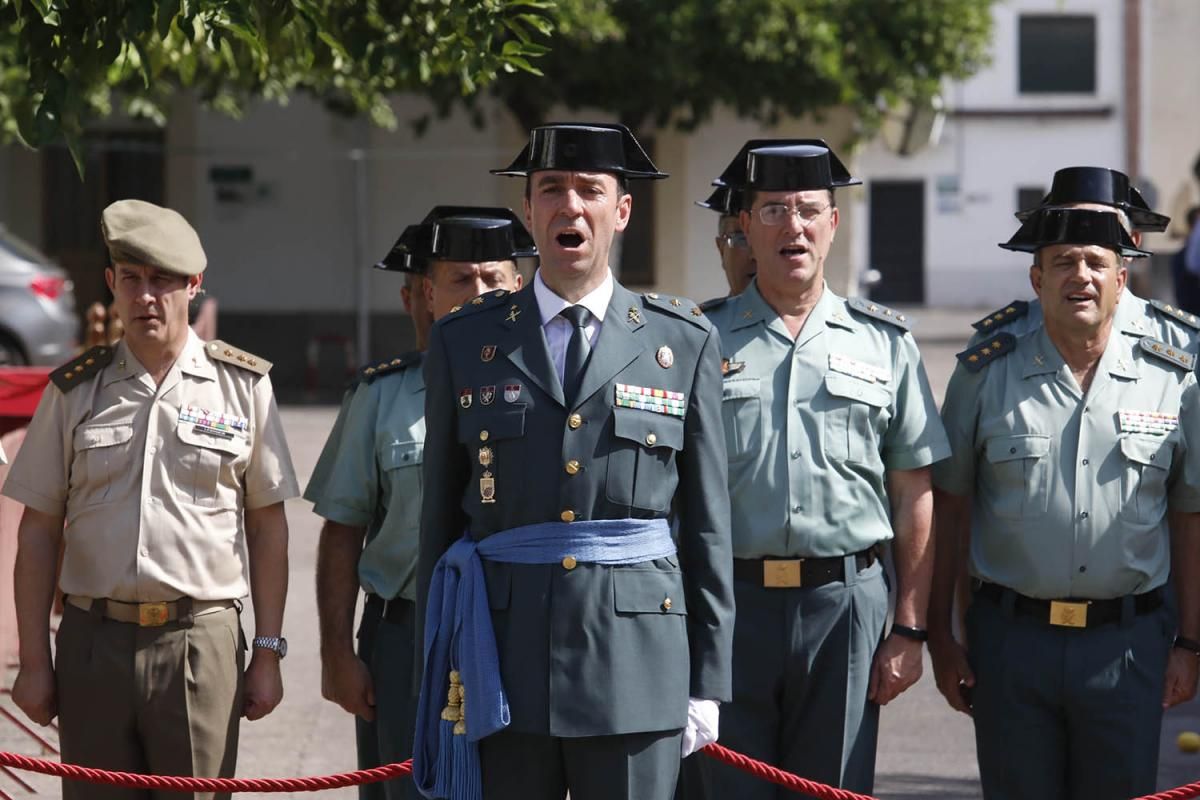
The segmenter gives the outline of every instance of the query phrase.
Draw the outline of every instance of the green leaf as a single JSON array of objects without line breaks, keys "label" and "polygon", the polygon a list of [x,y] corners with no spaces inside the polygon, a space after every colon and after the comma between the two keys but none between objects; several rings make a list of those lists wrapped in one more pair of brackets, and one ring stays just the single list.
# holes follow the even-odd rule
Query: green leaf
[{"label": "green leaf", "polygon": [[168,36],[174,18],[178,15],[180,8],[181,0],[159,0],[156,13],[156,25],[159,36],[164,39]]}]

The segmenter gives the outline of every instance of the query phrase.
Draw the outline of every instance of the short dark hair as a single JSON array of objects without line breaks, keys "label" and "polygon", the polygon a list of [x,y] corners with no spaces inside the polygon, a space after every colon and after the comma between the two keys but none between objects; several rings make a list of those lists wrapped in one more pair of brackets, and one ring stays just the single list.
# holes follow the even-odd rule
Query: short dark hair
[{"label": "short dark hair", "polygon": [[[741,210],[749,211],[753,206],[759,190],[747,187],[744,191],[743,197],[743,201]],[[831,188],[826,189],[829,195],[831,207],[836,208],[836,201],[835,190]]]},{"label": "short dark hair", "polygon": [[[617,195],[618,199],[629,193],[628,188],[628,180],[625,175],[614,173],[607,173],[613,175],[617,183]],[[524,193],[525,201],[531,200],[531,182],[535,173],[531,173],[526,178]]]}]

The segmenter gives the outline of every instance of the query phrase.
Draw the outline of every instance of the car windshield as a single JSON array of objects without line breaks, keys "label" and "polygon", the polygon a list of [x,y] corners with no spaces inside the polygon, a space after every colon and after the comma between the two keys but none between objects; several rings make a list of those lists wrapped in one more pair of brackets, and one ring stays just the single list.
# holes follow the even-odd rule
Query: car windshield
[{"label": "car windshield", "polygon": [[47,263],[47,257],[31,245],[13,234],[2,225],[0,225],[0,249],[23,260],[43,265]]}]

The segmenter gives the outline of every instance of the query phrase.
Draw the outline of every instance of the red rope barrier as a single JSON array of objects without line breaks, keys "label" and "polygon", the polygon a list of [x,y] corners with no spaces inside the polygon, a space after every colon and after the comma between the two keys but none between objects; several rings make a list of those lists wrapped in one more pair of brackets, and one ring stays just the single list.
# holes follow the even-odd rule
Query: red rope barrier
[{"label": "red rope barrier", "polygon": [[1200,797],[1200,781],[1154,794],[1136,798],[1136,800],[1189,800]]},{"label": "red rope barrier", "polygon": [[819,800],[878,800],[872,797],[808,780],[714,743],[703,748],[701,752],[717,760],[733,766],[757,777],[782,786],[792,791],[807,794]]},{"label": "red rope barrier", "polygon": [[[375,783],[410,774],[412,770],[412,759],[376,768],[331,775],[293,778],[211,778],[149,775],[109,771],[56,762],[0,750],[0,768],[9,767],[64,778],[127,788],[154,789],[184,792],[255,792],[259,793],[312,792]],[[701,751],[712,758],[795,792],[806,794],[818,800],[878,800],[873,797],[811,781],[731,750],[718,744],[710,744]],[[1141,798],[1135,800],[1193,800],[1200,797],[1200,781]]]},{"label": "red rope barrier", "polygon": [[332,775],[281,779],[265,778],[250,779],[185,777],[149,775],[101,770],[0,751],[0,765],[60,777],[127,788],[154,789],[187,792],[256,792],[260,793],[313,792],[380,782],[411,773],[411,760],[376,768]]}]

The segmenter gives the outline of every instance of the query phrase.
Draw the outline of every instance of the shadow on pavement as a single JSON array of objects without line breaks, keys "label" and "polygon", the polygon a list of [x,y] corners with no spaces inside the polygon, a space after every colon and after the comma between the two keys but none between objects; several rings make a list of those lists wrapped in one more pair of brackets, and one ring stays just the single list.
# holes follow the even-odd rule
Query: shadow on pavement
[{"label": "shadow on pavement", "polygon": [[953,798],[957,800],[976,800],[981,797],[978,781],[972,778],[952,778],[913,774],[879,773],[876,777],[876,796],[885,800],[927,800],[931,798]]}]

